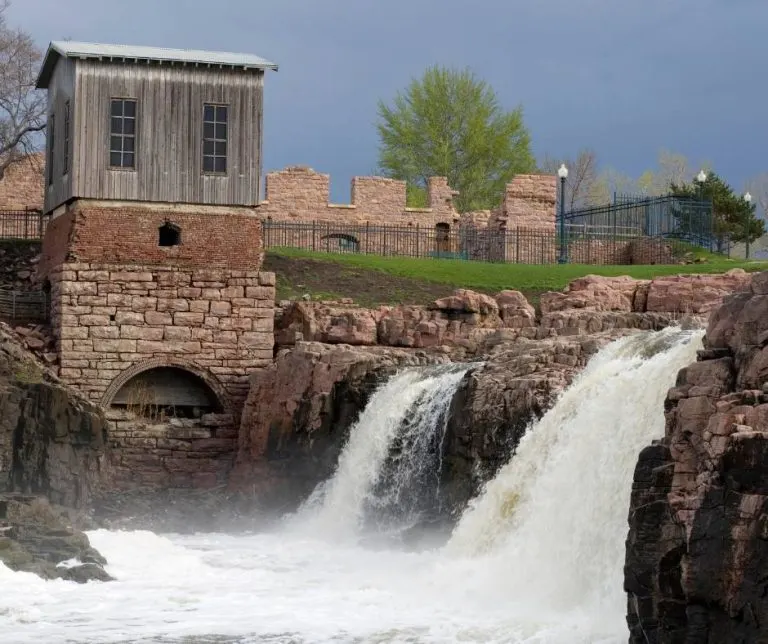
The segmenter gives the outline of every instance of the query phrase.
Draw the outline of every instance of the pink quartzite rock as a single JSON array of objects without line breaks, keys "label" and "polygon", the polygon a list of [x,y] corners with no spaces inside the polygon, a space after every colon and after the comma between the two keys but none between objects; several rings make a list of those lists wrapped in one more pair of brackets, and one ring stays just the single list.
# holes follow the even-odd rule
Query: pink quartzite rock
[{"label": "pink quartzite rock", "polygon": [[646,311],[654,312],[709,313],[720,305],[726,295],[749,288],[752,276],[741,269],[734,269],[724,274],[700,274],[659,277],[652,280],[647,295]]},{"label": "pink quartzite rock", "polygon": [[[699,360],[681,371],[665,402],[666,434],[641,451],[635,471],[631,497],[624,583],[628,596],[628,620],[631,644],[693,642],[765,642],[768,607],[765,572],[768,565],[768,311],[768,272],[755,276],[749,290],[729,295],[711,317]],[[727,289],[738,290],[749,278],[738,270],[722,276],[701,276],[701,280],[659,280],[660,292],[668,294],[655,301],[669,305],[678,297],[704,310]]]},{"label": "pink quartzite rock", "polygon": [[638,288],[647,282],[626,276],[614,277],[605,277],[593,275],[589,275],[572,281],[563,293],[546,293],[541,296],[540,305],[543,314],[570,309],[578,309],[596,311],[615,311],[630,312],[634,310],[634,299]]},{"label": "pink quartzite rock", "polygon": [[477,313],[481,315],[491,315],[498,314],[499,308],[497,302],[491,297],[487,295],[464,289],[457,289],[452,295],[435,301],[433,307],[439,310],[448,311],[454,311],[466,313]]},{"label": "pink quartzite rock", "polygon": [[536,322],[536,315],[534,307],[532,307],[523,294],[518,291],[510,290],[505,290],[496,295],[496,300],[503,323],[505,328],[530,328],[535,326]]}]

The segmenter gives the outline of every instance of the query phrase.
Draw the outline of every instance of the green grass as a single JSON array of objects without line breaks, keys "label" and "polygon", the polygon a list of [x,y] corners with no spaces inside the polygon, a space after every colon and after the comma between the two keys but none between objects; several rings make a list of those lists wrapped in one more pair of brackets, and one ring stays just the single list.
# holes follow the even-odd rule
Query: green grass
[{"label": "green grass", "polygon": [[289,248],[275,248],[268,250],[269,254],[288,258],[305,259],[334,263],[338,265],[379,272],[400,277],[489,292],[512,289],[528,292],[540,292],[552,290],[562,290],[571,280],[590,274],[609,276],[627,275],[639,279],[648,279],[665,275],[703,273],[721,273],[734,268],[742,268],[748,271],[768,270],[768,262],[748,262],[716,258],[704,263],[681,265],[600,266],[571,264],[561,265],[535,265],[490,263],[455,260],[421,259],[354,254],[328,254]]}]

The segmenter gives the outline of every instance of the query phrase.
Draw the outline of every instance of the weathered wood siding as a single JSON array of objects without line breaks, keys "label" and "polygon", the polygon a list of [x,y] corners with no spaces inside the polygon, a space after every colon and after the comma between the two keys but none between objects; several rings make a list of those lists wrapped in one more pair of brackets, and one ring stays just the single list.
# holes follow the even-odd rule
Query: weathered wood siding
[{"label": "weathered wood siding", "polygon": [[[59,193],[47,203],[49,209],[71,197],[223,205],[253,205],[259,202],[263,79],[263,72],[161,64],[121,64],[78,59],[75,64],[75,128],[71,136],[74,141],[70,190]],[[112,97],[137,99],[136,169],[112,169],[109,162],[110,106]],[[204,174],[202,167],[203,108],[205,103],[228,104],[228,146],[227,173],[223,175]]]},{"label": "weathered wood siding", "polygon": [[[47,212],[66,200],[72,195],[72,183],[74,156],[75,121],[77,116],[75,107],[75,66],[72,60],[62,59],[57,65],[52,76],[48,92],[48,127],[51,123],[51,115],[55,115],[54,150],[46,149],[45,188],[44,208]],[[66,170],[64,166],[65,154],[64,119],[67,100],[70,104],[69,158]],[[53,182],[49,183],[51,169]],[[50,128],[47,135],[50,136]]]}]

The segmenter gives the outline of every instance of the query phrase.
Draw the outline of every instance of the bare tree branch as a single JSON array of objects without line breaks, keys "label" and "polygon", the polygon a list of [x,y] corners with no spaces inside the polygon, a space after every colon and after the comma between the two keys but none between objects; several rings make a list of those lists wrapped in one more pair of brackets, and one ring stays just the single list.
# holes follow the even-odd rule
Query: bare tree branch
[{"label": "bare tree branch", "polygon": [[9,166],[20,161],[39,148],[43,138],[38,136],[45,128],[46,96],[34,88],[42,53],[35,45],[30,35],[21,30],[9,27],[6,21],[6,11],[9,5],[9,0],[0,0],[0,180]]},{"label": "bare tree branch", "polygon": [[560,165],[564,163],[569,171],[567,182],[566,199],[566,207],[570,210],[595,205],[597,181],[597,155],[592,149],[583,149],[578,154],[575,160],[566,158],[558,159],[546,155],[540,165],[542,170],[548,173],[555,174]]}]

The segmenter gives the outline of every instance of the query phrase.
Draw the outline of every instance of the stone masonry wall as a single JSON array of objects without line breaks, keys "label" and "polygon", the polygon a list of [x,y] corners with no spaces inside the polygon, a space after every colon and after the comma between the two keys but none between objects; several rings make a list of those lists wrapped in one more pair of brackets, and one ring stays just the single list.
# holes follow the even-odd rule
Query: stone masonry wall
[{"label": "stone masonry wall", "polygon": [[0,210],[38,210],[43,208],[45,156],[41,153],[30,155],[13,164],[6,169],[4,177],[0,181]]},{"label": "stone masonry wall", "polygon": [[[352,180],[350,204],[341,205],[329,203],[330,176],[305,167],[289,167],[284,170],[267,174],[265,182],[265,201],[256,209],[260,216],[279,220],[363,224],[367,222],[379,224],[407,225],[447,223],[453,226],[459,224],[459,216],[453,205],[453,199],[458,193],[451,188],[444,177],[431,177],[428,184],[428,208],[406,208],[406,182],[379,177],[356,177]],[[508,184],[503,203],[498,210],[497,219],[506,221],[508,226],[532,228],[553,229],[555,220],[556,177],[545,175],[518,175]]]},{"label": "stone masonry wall", "polygon": [[273,355],[273,334],[275,279],[274,273],[210,268],[187,269],[169,266],[132,266],[97,263],[67,263],[49,273],[53,304],[52,325],[58,341],[61,379],[79,388],[91,400],[108,404],[105,395],[114,395],[127,370],[150,366],[179,366],[204,377],[214,390],[225,394],[235,412],[247,395],[249,376],[255,369],[269,365]]}]

